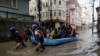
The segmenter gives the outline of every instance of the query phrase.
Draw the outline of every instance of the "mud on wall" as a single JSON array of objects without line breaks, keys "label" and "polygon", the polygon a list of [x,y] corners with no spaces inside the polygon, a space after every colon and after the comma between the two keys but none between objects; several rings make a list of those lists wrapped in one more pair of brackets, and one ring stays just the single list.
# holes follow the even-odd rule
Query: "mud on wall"
[{"label": "mud on wall", "polygon": [[8,37],[7,37],[9,33],[9,29],[11,26],[15,26],[17,30],[23,32],[25,27],[25,25],[34,23],[32,22],[26,22],[14,21],[1,21],[0,19],[0,42],[4,42],[9,41]]}]

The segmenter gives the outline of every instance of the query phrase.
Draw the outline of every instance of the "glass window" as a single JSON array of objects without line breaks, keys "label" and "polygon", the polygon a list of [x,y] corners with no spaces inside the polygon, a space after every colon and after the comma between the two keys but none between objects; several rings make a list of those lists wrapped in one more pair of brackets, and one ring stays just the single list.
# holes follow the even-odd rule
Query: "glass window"
[{"label": "glass window", "polygon": [[52,10],[50,10],[50,17],[52,17]]},{"label": "glass window", "polygon": [[36,11],[36,7],[34,10]]},{"label": "glass window", "polygon": [[12,7],[16,8],[17,6],[17,0],[12,0]]},{"label": "glass window", "polygon": [[61,5],[61,0],[59,0],[59,5]]},{"label": "glass window", "polygon": [[3,6],[14,8],[18,8],[17,7],[18,3],[17,5],[18,1],[19,0],[0,0],[0,5]]},{"label": "glass window", "polygon": [[52,5],[52,0],[50,0],[50,5]]},{"label": "glass window", "polygon": [[30,9],[30,12],[32,12],[32,9]]},{"label": "glass window", "polygon": [[11,7],[12,5],[11,1],[12,3],[12,0],[0,0],[0,5],[7,6]]},{"label": "glass window", "polygon": [[54,10],[54,16],[56,16],[56,10]]},{"label": "glass window", "polygon": [[42,3],[43,8],[46,6],[44,5],[46,4]]},{"label": "glass window", "polygon": [[48,7],[48,4],[46,2],[46,7]]},{"label": "glass window", "polygon": [[54,0],[54,4],[56,4],[56,0]]},{"label": "glass window", "polygon": [[65,16],[65,12],[63,10],[62,12],[62,16]]},{"label": "glass window", "polygon": [[44,17],[44,13],[43,11],[42,17]]},{"label": "glass window", "polygon": [[44,16],[46,17],[46,13],[47,15],[46,11]]},{"label": "glass window", "polygon": [[59,16],[61,16],[61,10],[59,10]]},{"label": "glass window", "polygon": [[48,17],[48,12],[46,12],[46,17]]}]

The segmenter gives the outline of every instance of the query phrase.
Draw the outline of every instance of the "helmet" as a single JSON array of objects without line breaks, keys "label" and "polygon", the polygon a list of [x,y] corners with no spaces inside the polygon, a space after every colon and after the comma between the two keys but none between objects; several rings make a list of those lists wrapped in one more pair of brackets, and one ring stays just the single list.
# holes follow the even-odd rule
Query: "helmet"
[{"label": "helmet", "polygon": [[35,23],[34,25],[33,23],[32,28],[37,28],[38,27]]},{"label": "helmet", "polygon": [[15,32],[16,31],[15,27],[10,27],[9,31],[11,32]]}]

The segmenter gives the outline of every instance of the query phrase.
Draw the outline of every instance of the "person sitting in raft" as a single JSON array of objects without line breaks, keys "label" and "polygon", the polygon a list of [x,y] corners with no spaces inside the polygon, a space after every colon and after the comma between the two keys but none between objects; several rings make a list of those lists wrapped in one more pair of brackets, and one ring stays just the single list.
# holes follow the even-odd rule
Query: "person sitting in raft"
[{"label": "person sitting in raft", "polygon": [[26,27],[24,31],[24,34],[22,34],[26,36],[24,38],[25,40],[26,41],[31,37],[33,33],[32,34],[32,30],[31,30],[29,25],[26,25]]},{"label": "person sitting in raft", "polygon": [[46,37],[49,38],[50,38],[50,30],[48,28],[46,32]]},{"label": "person sitting in raft", "polygon": [[67,37],[71,37],[73,29],[72,28],[69,24],[67,27],[67,31],[66,34],[67,32]]},{"label": "person sitting in raft", "polygon": [[70,37],[71,36],[72,37],[77,37],[75,36],[80,34],[76,32],[76,29],[72,29]]},{"label": "person sitting in raft", "polygon": [[51,29],[50,35],[51,39],[54,39],[56,35],[55,29]]},{"label": "person sitting in raft", "polygon": [[60,27],[59,27],[57,31],[57,36],[55,37],[60,38],[62,37],[62,31]]},{"label": "person sitting in raft", "polygon": [[20,46],[26,47],[25,43],[24,42],[21,34],[19,33],[21,32],[16,31],[15,27],[10,27],[9,32],[10,30],[10,35],[8,37],[12,40],[13,40],[17,43],[16,48],[16,50],[18,50]]}]

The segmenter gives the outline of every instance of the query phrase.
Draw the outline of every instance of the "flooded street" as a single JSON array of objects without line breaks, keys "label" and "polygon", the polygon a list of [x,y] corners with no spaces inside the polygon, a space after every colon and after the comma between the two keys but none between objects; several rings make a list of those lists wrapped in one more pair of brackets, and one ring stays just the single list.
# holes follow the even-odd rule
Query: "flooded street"
[{"label": "flooded street", "polygon": [[[90,29],[86,29],[86,30],[79,31],[79,34],[77,38],[80,39],[78,41],[70,43],[64,44],[57,46],[51,46],[53,47],[47,46],[45,51],[42,53],[37,53],[35,52],[35,48],[36,46],[28,41],[29,42],[26,42],[27,47],[19,50],[18,51],[14,50],[15,42],[12,42],[0,43],[0,56],[100,56],[99,54],[100,52],[99,53],[100,49],[98,49],[99,47],[93,42],[98,40],[97,39],[96,37],[98,36],[94,35],[92,37],[91,30]],[[91,44],[92,43],[94,44]]]}]

